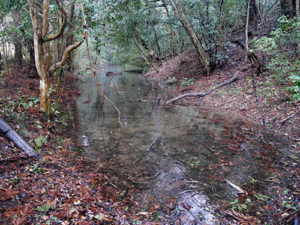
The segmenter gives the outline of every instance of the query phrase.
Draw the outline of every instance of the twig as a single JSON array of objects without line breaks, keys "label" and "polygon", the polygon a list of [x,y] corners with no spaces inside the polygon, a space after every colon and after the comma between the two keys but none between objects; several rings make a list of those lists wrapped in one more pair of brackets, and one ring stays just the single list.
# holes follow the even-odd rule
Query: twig
[{"label": "twig", "polygon": [[145,151],[149,151],[161,137],[160,136],[156,136],[155,140],[145,149]]},{"label": "twig", "polygon": [[247,192],[238,186],[234,184],[228,180],[225,180],[228,184],[236,190],[239,192],[237,193],[244,194],[249,194]]},{"label": "twig", "polygon": [[237,211],[231,210],[233,211],[225,211],[224,213],[230,216],[240,222],[247,220],[248,220],[248,218],[241,214],[236,212]]},{"label": "twig", "polygon": [[239,79],[239,75],[237,74],[233,76],[233,77],[226,81],[220,84],[206,92],[202,93],[188,93],[181,95],[178,96],[174,98],[167,101],[166,104],[167,105],[176,101],[182,98],[189,97],[203,97],[209,94],[219,88],[227,85]]}]

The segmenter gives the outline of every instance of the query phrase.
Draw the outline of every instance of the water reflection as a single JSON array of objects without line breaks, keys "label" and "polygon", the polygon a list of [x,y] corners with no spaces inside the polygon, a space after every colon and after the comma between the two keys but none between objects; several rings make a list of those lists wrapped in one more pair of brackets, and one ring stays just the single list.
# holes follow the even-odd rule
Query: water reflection
[{"label": "water reflection", "polygon": [[[136,74],[125,73],[120,76],[112,77],[105,77],[106,72],[110,71],[118,73],[121,69],[114,66],[103,66],[103,70],[97,74],[100,82],[104,85],[104,90],[108,98],[115,102],[121,112],[122,128],[118,123],[116,110],[108,103],[102,104],[102,99],[93,80],[88,75],[81,77],[78,83],[81,94],[77,102],[78,117],[81,127],[79,132],[85,147],[85,155],[89,160],[113,171],[124,179],[137,184],[142,191],[136,196],[144,207],[149,207],[153,198],[157,200],[163,208],[172,200],[174,211],[173,222],[179,221],[183,224],[219,224],[214,212],[218,200],[233,199],[236,191],[227,185],[226,179],[238,185],[246,183],[250,180],[258,181],[267,179],[270,175],[269,171],[276,168],[276,163],[278,156],[277,150],[285,148],[284,143],[254,126],[233,118],[205,109],[190,107],[158,107],[158,98],[165,98],[164,94],[159,86],[143,79]],[[151,149],[145,151],[156,138],[158,140]],[[268,187],[264,187],[265,191],[270,191]]]}]

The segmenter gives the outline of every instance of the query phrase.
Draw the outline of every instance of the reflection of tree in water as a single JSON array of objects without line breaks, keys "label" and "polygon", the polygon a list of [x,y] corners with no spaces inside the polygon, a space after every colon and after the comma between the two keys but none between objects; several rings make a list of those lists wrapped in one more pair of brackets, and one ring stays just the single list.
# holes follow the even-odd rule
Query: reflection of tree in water
[{"label": "reflection of tree in water", "polygon": [[89,90],[90,99],[96,99],[93,109],[85,109],[78,106],[78,114],[81,118],[84,131],[90,130],[91,144],[87,151],[87,155],[103,164],[104,168],[109,168],[121,177],[139,186],[143,191],[141,195],[152,195],[163,200],[171,197],[179,199],[187,191],[194,194],[182,198],[180,202],[192,202],[192,196],[202,196],[206,205],[210,204],[205,196],[216,203],[221,199],[231,200],[236,198],[234,191],[226,182],[226,179],[239,186],[248,185],[250,181],[256,180],[255,188],[266,192],[271,189],[271,185],[265,181],[279,166],[278,161],[282,157],[277,150],[283,148],[284,143],[263,131],[260,127],[248,124],[237,119],[227,117],[219,113],[198,108],[180,107],[160,108],[160,139],[151,150],[144,151],[155,138],[157,121],[157,103],[151,102],[140,102],[135,100],[154,98],[159,94],[152,91],[152,87],[136,75],[125,75],[115,78],[123,95],[122,97],[117,93],[108,93],[109,97],[117,104],[122,113],[121,118],[125,125],[121,128],[117,122],[117,117],[112,107],[107,104],[101,105],[102,99],[95,91]]}]

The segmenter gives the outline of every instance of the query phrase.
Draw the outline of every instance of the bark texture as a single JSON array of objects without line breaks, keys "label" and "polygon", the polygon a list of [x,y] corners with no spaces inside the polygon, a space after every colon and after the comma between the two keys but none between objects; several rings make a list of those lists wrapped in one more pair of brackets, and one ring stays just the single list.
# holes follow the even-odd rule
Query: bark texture
[{"label": "bark texture", "polygon": [[51,104],[49,91],[50,85],[50,75],[54,73],[59,67],[63,66],[66,61],[68,55],[84,41],[82,40],[64,49],[61,58],[59,62],[55,62],[52,66],[52,58],[50,46],[50,42],[59,38],[63,33],[65,29],[67,22],[67,15],[65,10],[60,0],[55,0],[55,1],[59,8],[61,17],[61,23],[57,33],[53,34],[48,34],[49,22],[49,0],[44,0],[42,7],[42,18],[40,15],[39,7],[37,4],[36,0],[28,0],[28,4],[30,9],[30,13],[32,21],[34,36],[34,42],[35,62],[36,68],[40,78],[40,109],[46,113],[50,113]]},{"label": "bark texture", "polygon": [[289,18],[291,18],[295,16],[296,14],[296,0],[280,0],[281,13]]},{"label": "bark texture", "polygon": [[196,50],[198,55],[199,55],[200,61],[204,67],[204,70],[207,75],[209,75],[211,71],[210,64],[210,60],[208,55],[204,50],[194,30],[189,23],[184,14],[181,4],[176,0],[170,0],[170,2],[174,11],[177,13],[180,21],[184,27],[190,38],[190,39]]},{"label": "bark texture", "polygon": [[[22,48],[22,39],[19,35],[15,35],[14,40],[14,47],[15,51],[14,55],[14,59],[17,64],[21,66],[22,64],[23,57]],[[15,27],[19,27],[20,23],[20,15],[19,11],[15,10],[13,10],[14,15],[13,18],[13,22]]]},{"label": "bark texture", "polygon": [[29,156],[32,157],[32,156],[36,156],[37,154],[33,149],[33,148],[28,145],[10,126],[1,118],[0,119],[0,133],[1,133],[7,137],[7,138],[11,140],[20,148]]}]

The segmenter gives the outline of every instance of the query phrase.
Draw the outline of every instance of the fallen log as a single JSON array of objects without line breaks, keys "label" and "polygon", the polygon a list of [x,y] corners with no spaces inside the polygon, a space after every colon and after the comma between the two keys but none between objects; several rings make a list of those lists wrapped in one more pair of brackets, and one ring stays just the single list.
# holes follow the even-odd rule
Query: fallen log
[{"label": "fallen log", "polygon": [[226,81],[207,91],[208,92],[200,93],[188,93],[180,95],[171,99],[166,102],[166,105],[170,104],[182,98],[189,97],[203,97],[209,94],[219,88],[227,85],[230,84],[235,81],[239,79],[238,74],[237,74],[233,76],[233,77]]},{"label": "fallen log", "polygon": [[23,140],[2,118],[0,118],[0,133],[1,133],[6,136],[6,138],[10,139],[12,141],[20,148],[29,156],[32,157],[32,156],[36,156],[37,154],[32,147]]}]

